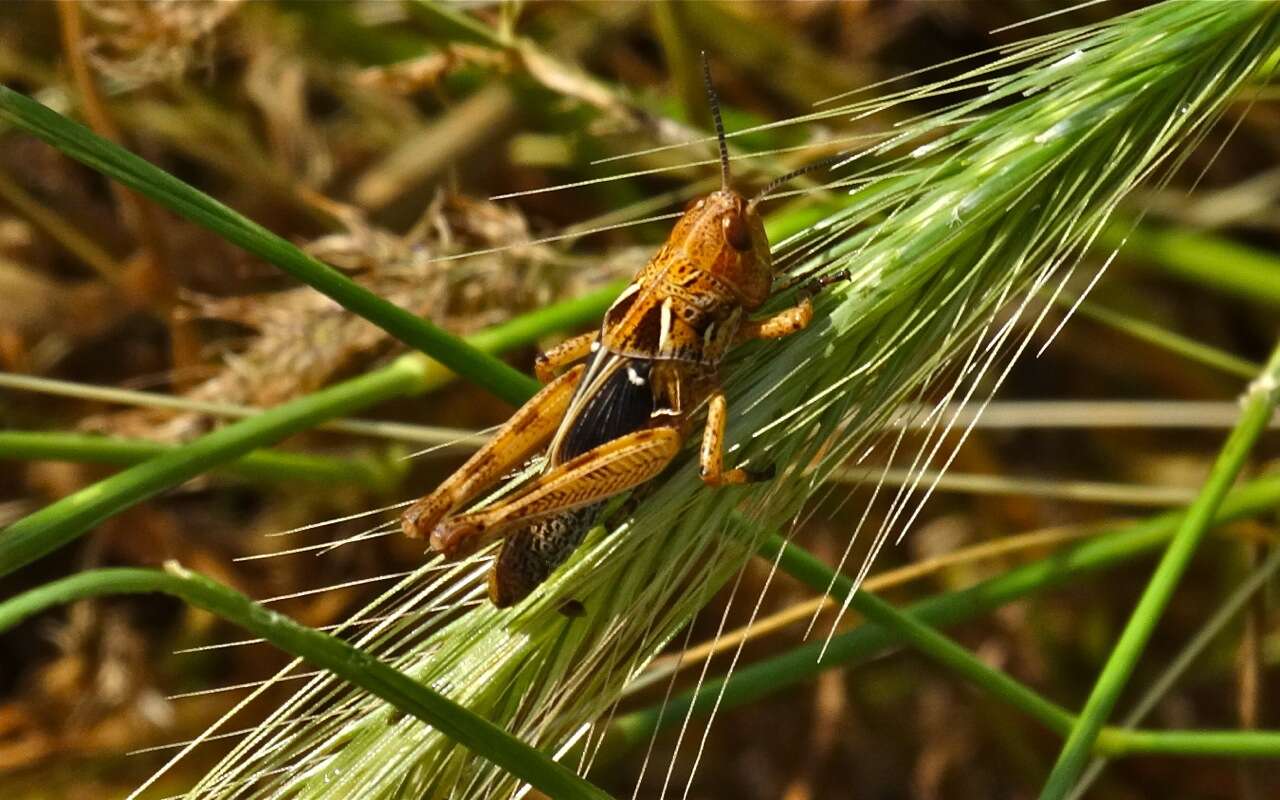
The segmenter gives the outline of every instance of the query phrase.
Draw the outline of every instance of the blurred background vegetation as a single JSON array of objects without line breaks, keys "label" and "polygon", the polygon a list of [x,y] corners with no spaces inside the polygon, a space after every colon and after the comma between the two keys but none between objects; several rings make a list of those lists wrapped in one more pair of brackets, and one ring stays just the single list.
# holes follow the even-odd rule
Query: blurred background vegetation
[{"label": "blurred background vegetation", "polygon": [[[473,333],[555,302],[592,293],[630,275],[665,235],[669,220],[613,226],[666,212],[719,179],[686,152],[660,152],[609,165],[592,161],[696,137],[708,125],[697,52],[708,50],[730,130],[807,113],[823,98],[1003,44],[1112,17],[1142,4],[1110,1],[1000,31],[1057,8],[1050,2],[397,3],[11,3],[0,16],[0,81],[90,126],[343,270],[370,289],[458,334]],[[884,551],[872,575],[923,561],[921,574],[885,591],[897,603],[994,576],[1109,519],[1140,517],[1187,502],[1208,469],[1246,381],[1273,344],[1280,296],[1280,88],[1272,84],[1234,105],[1166,188],[1136,195],[1124,215],[1150,211],[1080,313],[1041,357],[1022,360],[902,546]],[[0,130],[0,367],[5,372],[251,407],[273,406],[388,360],[401,347],[386,334],[209,233],[138,198],[25,134]],[[174,652],[242,638],[210,616],[172,601],[143,598],[84,602],[25,624],[0,640],[0,797],[120,797],[162,762],[168,752],[125,753],[192,737],[233,704],[236,692],[174,696],[267,677],[287,659],[267,646]],[[706,746],[691,797],[1033,797],[1059,741],[912,653],[898,653],[722,713]],[[405,463],[411,443],[317,430],[286,443],[315,460],[212,475],[113,518],[87,538],[3,580],[1,597],[95,565],[153,565],[174,557],[313,626],[331,625],[421,558],[420,547],[392,535],[330,553],[244,561],[298,544],[265,534],[381,506],[432,486],[465,456],[453,447]],[[1145,559],[1008,606],[955,632],[980,657],[1071,706],[1084,698],[1151,567]],[[1153,713],[1154,726],[1273,727],[1280,638],[1267,587],[1220,633]],[[1194,563],[1133,682],[1130,704],[1276,542],[1274,519],[1224,527]],[[0,429],[95,434],[165,443],[183,442],[219,424],[219,417],[18,388],[0,389]],[[1092,797],[1276,797],[1280,766],[1140,757],[1111,765]],[[0,456],[0,526],[113,470],[81,438],[66,441],[62,459],[9,438]],[[511,409],[477,387],[454,382],[426,396],[379,406],[378,419],[475,430],[501,422]],[[834,564],[870,493],[853,488],[818,509],[797,540]],[[884,130],[902,119],[886,114],[757,132],[739,142],[750,149],[785,148]],[[683,775],[696,753],[660,736],[637,796],[657,796],[669,762]],[[802,641],[807,616],[747,644],[744,662],[786,651]],[[933,563],[931,559],[1035,530],[1038,548]],[[626,752],[593,780],[626,797],[646,754]],[[221,752],[214,742],[157,786],[154,797],[182,790]],[[766,616],[809,601],[813,592],[780,578],[764,602]],[[497,201],[488,197],[634,171],[651,173]],[[736,174],[748,186],[794,164],[784,154]],[[507,358],[526,371],[536,350],[577,329],[520,344]],[[722,615],[714,605],[693,627],[690,642],[711,639]],[[1173,351],[1174,333],[1215,349],[1208,355]],[[1268,433],[1250,473],[1264,471],[1278,440]],[[744,592],[764,586],[768,564],[749,566]],[[808,205],[795,205],[773,224],[802,225]],[[662,682],[626,701],[639,707],[661,699]],[[740,603],[728,627],[747,621]]]}]

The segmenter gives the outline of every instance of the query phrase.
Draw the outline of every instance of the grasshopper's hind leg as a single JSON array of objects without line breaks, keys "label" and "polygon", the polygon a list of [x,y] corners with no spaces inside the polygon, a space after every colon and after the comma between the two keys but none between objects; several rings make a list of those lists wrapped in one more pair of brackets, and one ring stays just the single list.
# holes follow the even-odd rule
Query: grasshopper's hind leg
[{"label": "grasshopper's hind leg", "polygon": [[553,380],[516,412],[491,440],[480,449],[456,472],[447,479],[433,492],[410,505],[401,516],[401,528],[409,537],[418,538],[430,532],[442,518],[477,495],[501,476],[524,461],[550,440],[562,419],[585,368],[580,364]]},{"label": "grasshopper's hind leg", "polygon": [[478,511],[445,519],[431,532],[431,546],[451,557],[470,551],[504,534],[519,524],[593,504],[649,481],[664,469],[679,451],[682,439],[680,432],[669,426],[643,429],[607,442],[561,464],[538,478],[525,491],[509,501]]},{"label": "grasshopper's hind leg", "polygon": [[551,573],[567,560],[596,522],[603,504],[597,504],[563,512],[536,520],[507,536],[489,574],[489,596],[495,607],[504,608],[517,604],[549,577]]}]

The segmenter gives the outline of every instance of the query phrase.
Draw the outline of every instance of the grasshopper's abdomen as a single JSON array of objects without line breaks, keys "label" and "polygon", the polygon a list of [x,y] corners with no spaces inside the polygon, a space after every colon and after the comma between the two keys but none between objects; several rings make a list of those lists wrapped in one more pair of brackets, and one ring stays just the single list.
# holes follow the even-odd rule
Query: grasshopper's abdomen
[{"label": "grasshopper's abdomen", "polygon": [[504,541],[489,577],[489,595],[495,606],[502,608],[518,603],[544,581],[571,556],[586,534],[595,524],[604,503],[562,512],[534,521],[510,534]]}]

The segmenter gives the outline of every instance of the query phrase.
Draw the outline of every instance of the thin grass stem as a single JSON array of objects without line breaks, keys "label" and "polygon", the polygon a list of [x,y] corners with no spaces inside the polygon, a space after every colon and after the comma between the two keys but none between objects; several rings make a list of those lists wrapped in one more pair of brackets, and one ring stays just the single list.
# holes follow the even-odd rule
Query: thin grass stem
[{"label": "thin grass stem", "polygon": [[[614,754],[647,740],[656,730],[684,719],[686,714],[704,715],[710,712],[721,691],[720,709],[737,707],[803,682],[825,670],[863,662],[904,641],[901,631],[868,623],[834,637],[821,660],[822,641],[808,643],[783,654],[739,669],[731,676],[708,681],[698,690],[677,695],[664,705],[634,712],[618,718],[610,727],[607,751]],[[1185,511],[1171,511],[1094,537],[1085,543],[1019,567],[965,589],[944,593],[909,606],[904,612],[925,625],[941,627],[968,621],[1030,594],[1060,586],[1088,572],[1100,570],[1133,559],[1167,542],[1187,516]],[[1261,514],[1280,506],[1280,475],[1251,481],[1230,493],[1217,511],[1212,524],[1219,525]]]},{"label": "thin grass stem", "polygon": [[1073,718],[1071,713],[1003,672],[987,665],[962,646],[910,614],[904,613],[867,591],[856,591],[852,578],[834,572],[813,555],[775,534],[770,534],[760,549],[760,555],[767,560],[776,560],[780,570],[818,592],[841,599],[853,593],[848,605],[869,621],[884,629],[893,630],[901,639],[949,670],[1024,712],[1055,732],[1064,733],[1070,729]]},{"label": "thin grass stem", "polygon": [[51,582],[0,603],[0,632],[46,609],[86,598],[120,594],[165,593],[216,615],[272,642],[279,648],[327,670],[385,700],[400,711],[410,714],[553,797],[606,800],[609,795],[533,748],[451,700],[349,644],[265,608],[232,589],[170,562],[164,571],[121,568],[92,570]]},{"label": "thin grass stem", "polygon": [[122,267],[103,247],[82,232],[55,211],[42,203],[4,172],[0,170],[0,198],[38,227],[63,249],[90,267],[108,282],[118,285],[122,278]]},{"label": "thin grass stem", "polygon": [[[1262,365],[1243,359],[1212,346],[1184,336],[1155,324],[1105,307],[1091,301],[1084,301],[1076,305],[1076,310],[1083,316],[1121,332],[1135,339],[1157,346],[1195,362],[1234,376],[1251,379],[1257,375]],[[1063,294],[1055,299],[1059,304],[1070,307],[1076,298]]]},{"label": "thin grass stem", "polygon": [[[532,311],[466,337],[465,341],[479,350],[493,354],[528,345],[549,334],[564,330],[572,330],[595,320],[621,291],[622,283],[614,282],[591,292]],[[219,417],[244,418],[260,414],[263,409],[235,404],[204,401],[153,392],[90,385],[36,376],[0,372],[0,387],[77,397],[96,401],[208,414]],[[431,444],[453,444],[477,446],[489,438],[472,431],[371,420],[346,419],[328,421],[316,427],[360,435]],[[457,377],[439,362],[429,361],[423,364],[424,375],[416,391],[421,393],[435,390]]]},{"label": "thin grass stem", "polygon": [[[330,484],[353,484],[376,490],[385,490],[395,483],[403,470],[397,470],[393,461],[374,458],[339,458],[273,450],[255,450],[219,470],[249,481],[303,481]],[[178,449],[178,445],[132,439],[46,431],[0,431],[0,458],[12,460],[46,460],[130,466]]]},{"label": "thin grass stem", "polygon": [[1040,795],[1041,800],[1060,800],[1070,792],[1085,765],[1097,737],[1132,672],[1177,584],[1245,463],[1254,444],[1269,420],[1278,394],[1277,383],[1280,379],[1280,350],[1278,346],[1258,380],[1251,384],[1239,422],[1223,446],[1199,495],[1180,524],[1106,663]]},{"label": "thin grass stem", "polygon": [[70,495],[14,523],[0,535],[0,575],[4,575],[68,543],[115,513],[194,477],[207,470],[235,460],[260,447],[315,426],[321,421],[343,415],[386,399],[420,389],[424,378],[426,360],[417,354],[405,355],[386,367],[282,405],[213,432],[168,453],[153,458]]},{"label": "thin grass stem", "polygon": [[[1264,562],[1255,569],[1244,582],[1239,585],[1170,662],[1125,717],[1122,724],[1125,729],[1136,727],[1155,707],[1180,678],[1240,611],[1254,594],[1263,589],[1280,568],[1280,549],[1273,549]],[[1084,795],[1106,766],[1107,758],[1097,758],[1089,765],[1071,796],[1073,800]]]},{"label": "thin grass stem", "polygon": [[1082,502],[1150,506],[1182,506],[1194,499],[1194,490],[1171,486],[1158,486],[1058,479],[1036,479],[997,475],[893,469],[869,467],[843,467],[833,470],[827,477],[829,482],[845,484],[868,484],[901,487],[934,483],[937,490],[972,494],[1032,496]]},{"label": "thin grass stem", "polygon": [[1136,258],[1139,263],[1153,264],[1178,277],[1240,297],[1273,306],[1280,305],[1280,259],[1272,254],[1213,235],[1180,228],[1164,228],[1148,225],[1136,225],[1117,218],[1099,236],[1099,246],[1111,248],[1119,247],[1124,255]]},{"label": "thin grass stem", "polygon": [[[205,401],[165,393],[144,391],[54,379],[41,376],[0,372],[0,388],[11,389],[144,408],[157,408],[224,418],[241,419],[261,414],[262,408],[235,404]],[[489,438],[470,430],[365,419],[339,419],[323,423],[316,428],[363,436],[432,445],[457,445],[477,447]]]}]

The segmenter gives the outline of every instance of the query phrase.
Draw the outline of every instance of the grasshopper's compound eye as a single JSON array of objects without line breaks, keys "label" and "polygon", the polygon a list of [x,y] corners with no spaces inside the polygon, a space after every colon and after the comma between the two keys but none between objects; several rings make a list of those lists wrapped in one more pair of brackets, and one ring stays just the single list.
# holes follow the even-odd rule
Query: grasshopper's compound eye
[{"label": "grasshopper's compound eye", "polygon": [[744,216],[740,213],[730,213],[724,216],[722,224],[726,241],[738,252],[745,252],[751,249],[752,243]]}]

